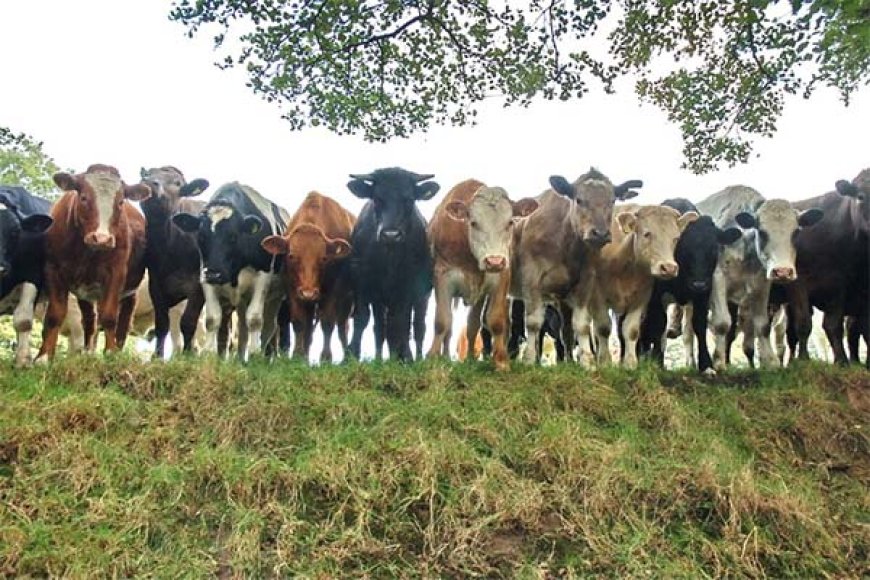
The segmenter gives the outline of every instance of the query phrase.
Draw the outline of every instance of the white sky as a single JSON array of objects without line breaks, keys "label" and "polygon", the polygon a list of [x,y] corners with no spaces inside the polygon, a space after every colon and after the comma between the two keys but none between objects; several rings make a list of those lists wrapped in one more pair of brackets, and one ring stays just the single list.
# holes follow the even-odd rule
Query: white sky
[{"label": "white sky", "polygon": [[[797,200],[830,191],[836,179],[851,178],[868,165],[866,135],[870,122],[870,90],[864,88],[846,109],[831,90],[818,91],[809,102],[796,97],[788,102],[774,138],[756,143],[757,155],[749,164],[703,176],[679,169],[682,160],[680,132],[652,105],[640,106],[627,82],[617,97],[596,92],[570,103],[539,102],[528,109],[503,109],[497,105],[483,112],[476,127],[457,128],[435,127],[427,134],[383,144],[368,144],[359,137],[337,136],[320,129],[292,133],[277,107],[261,100],[245,86],[242,70],[222,71],[212,65],[217,58],[208,33],[188,40],[184,27],[167,19],[171,3],[166,0],[7,0],[0,4],[0,53],[2,57],[3,88],[0,92],[0,125],[35,136],[60,165],[80,171],[93,162],[116,165],[127,182],[137,182],[140,166],[176,165],[190,178],[206,177],[214,188],[232,179],[246,183],[292,212],[308,191],[316,189],[357,212],[362,204],[345,188],[349,173],[366,173],[379,167],[398,166],[420,173],[434,173],[444,193],[454,184],[471,176],[506,188],[512,198],[535,195],[547,188],[547,177],[557,172],[572,180],[593,164],[617,182],[640,177],[645,183],[639,203],[656,203],[667,197],[682,196],[696,201],[728,185],[742,183],[758,189],[765,196]],[[440,195],[420,207],[428,216],[437,204]]]}]

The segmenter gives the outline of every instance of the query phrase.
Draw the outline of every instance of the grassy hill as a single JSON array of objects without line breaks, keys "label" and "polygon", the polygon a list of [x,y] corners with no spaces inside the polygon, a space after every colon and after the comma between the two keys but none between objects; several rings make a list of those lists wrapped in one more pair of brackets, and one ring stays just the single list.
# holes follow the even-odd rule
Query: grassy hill
[{"label": "grassy hill", "polygon": [[741,371],[711,380],[647,367],[631,374],[612,368],[596,374],[572,368],[521,368],[496,376],[487,364],[353,365],[311,369],[289,362],[243,366],[206,359],[151,364],[122,357],[62,359],[48,367],[15,372],[6,362],[0,371],[0,575],[26,575],[285,576],[648,576],[857,577],[870,573],[870,372],[813,365],[772,373]]}]

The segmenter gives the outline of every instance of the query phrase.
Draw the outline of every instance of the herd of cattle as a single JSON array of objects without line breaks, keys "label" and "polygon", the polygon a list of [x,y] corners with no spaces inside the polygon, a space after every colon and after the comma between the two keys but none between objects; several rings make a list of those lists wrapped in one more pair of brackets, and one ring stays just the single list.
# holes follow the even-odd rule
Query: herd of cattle
[{"label": "herd of cattle", "polygon": [[[481,334],[485,350],[499,370],[507,369],[521,339],[529,336],[523,360],[537,362],[544,333],[556,336],[559,358],[600,365],[612,362],[608,340],[614,320],[618,324],[623,365],[634,368],[640,354],[662,360],[666,337],[683,334],[687,363],[705,373],[726,367],[736,331],[744,333],[743,350],[752,365],[757,344],[761,366],[778,366],[784,361],[784,346],[772,347],[771,330],[774,325],[786,336],[791,358],[806,358],[813,307],[824,311],[824,328],[837,362],[857,361],[861,338],[867,343],[870,316],[870,168],[851,181],[837,180],[835,191],[796,203],[764,197],[750,187],[732,186],[696,204],[680,198],[645,206],[626,203],[643,184],[636,179],[617,185],[594,168],[572,181],[552,175],[549,189],[537,197],[512,201],[504,189],[468,179],[450,190],[427,225],[415,202],[435,197],[440,188],[431,178],[394,167],[352,177],[348,189],[367,202],[357,218],[331,198],[312,191],[293,216],[248,186],[233,182],[219,187],[208,202],[190,200],[210,186],[204,178],[188,182],[174,166],[142,170],[139,184],[125,185],[115,167],[94,164],[81,174],[57,173],[53,179],[64,194],[54,205],[15,186],[0,186],[0,314],[12,313],[17,337],[16,364],[30,363],[29,337],[37,304],[47,302],[37,362],[53,357],[72,294],[80,307],[85,346],[94,349],[97,324],[104,330],[106,351],[124,347],[134,309],[137,291],[147,269],[158,357],[163,356],[173,306],[184,304],[180,324],[184,350],[189,352],[204,307],[206,350],[225,356],[233,329],[239,358],[262,352],[270,356],[289,351],[292,324],[295,356],[307,358],[317,323],[323,332],[322,362],[332,361],[331,338],[335,329],[346,356],[359,358],[363,333],[373,316],[376,358],[381,358],[384,339],[393,358],[406,361],[422,357],[426,309],[433,290],[436,304],[434,335],[427,357],[447,356],[453,309],[460,297],[469,307],[466,331],[469,345]],[[707,345],[708,321],[716,341],[712,358]],[[668,304],[680,305],[668,325]],[[842,343],[848,333],[849,355]]]}]

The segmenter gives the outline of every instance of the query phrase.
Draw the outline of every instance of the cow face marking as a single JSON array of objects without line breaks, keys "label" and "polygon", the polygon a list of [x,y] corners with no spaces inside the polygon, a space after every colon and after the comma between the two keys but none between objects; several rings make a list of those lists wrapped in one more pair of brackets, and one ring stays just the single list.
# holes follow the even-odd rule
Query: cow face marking
[{"label": "cow face marking", "polygon": [[624,230],[629,229],[634,235],[634,256],[637,263],[647,265],[653,277],[665,280],[675,278],[679,273],[679,266],[673,256],[683,229],[699,217],[693,211],[682,215],[672,208],[660,206],[642,206],[635,211],[617,214],[617,222]]},{"label": "cow face marking", "polygon": [[777,283],[788,283],[796,280],[797,274],[795,265],[796,253],[794,239],[800,227],[808,227],[822,218],[821,210],[808,210],[801,216],[786,200],[766,200],[756,209],[754,217],[738,219],[738,224],[745,228],[749,225],[754,229],[754,235],[750,240],[766,274],[767,279]]},{"label": "cow face marking", "polygon": [[321,296],[325,270],[329,265],[350,255],[352,247],[346,239],[330,239],[318,226],[311,224],[301,224],[295,228],[284,238],[286,274],[296,292],[297,299],[307,302],[318,301]]},{"label": "cow face marking", "polygon": [[474,195],[467,207],[467,227],[469,247],[481,271],[492,273],[500,272],[510,267],[510,249],[513,236],[514,208],[505,190],[500,187],[490,187],[482,186]]},{"label": "cow face marking", "polygon": [[217,228],[221,221],[228,220],[233,216],[234,211],[232,207],[218,205],[208,208],[206,212],[208,218],[211,224],[212,232],[216,232]]},{"label": "cow face marking", "polygon": [[80,179],[76,179],[77,190],[79,194],[78,215],[84,236],[84,243],[93,249],[104,250],[113,249],[115,245],[115,238],[111,231],[112,226],[116,224],[120,216],[124,195],[123,184],[116,170],[106,166],[92,166]]}]

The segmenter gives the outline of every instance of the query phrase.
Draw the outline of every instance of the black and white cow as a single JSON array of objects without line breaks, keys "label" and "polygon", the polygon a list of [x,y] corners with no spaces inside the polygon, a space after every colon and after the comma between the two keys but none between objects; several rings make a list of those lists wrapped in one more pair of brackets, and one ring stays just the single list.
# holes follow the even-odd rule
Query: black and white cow
[{"label": "black and white cow", "polygon": [[[154,309],[155,339],[155,357],[160,358],[164,355],[164,344],[170,328],[170,309],[177,304],[186,300],[180,323],[185,352],[190,352],[199,317],[204,303],[204,297],[200,279],[200,257],[195,234],[183,231],[173,224],[172,216],[179,211],[193,213],[203,210],[206,202],[188,199],[205,191],[210,184],[204,179],[196,179],[188,183],[179,169],[170,166],[140,170],[141,181],[151,188],[152,196],[141,202],[140,206],[146,218],[147,243],[145,260],[148,271],[148,289]],[[174,344],[176,350],[180,345]]]},{"label": "black and white cow", "polygon": [[262,248],[261,243],[267,236],[283,234],[290,216],[287,211],[265,198],[251,187],[234,182],[220,186],[199,215],[180,213],[173,216],[173,222],[184,231],[197,233],[197,239],[202,262],[202,281],[205,298],[207,343],[206,350],[225,355],[227,342],[217,343],[217,330],[234,309],[238,311],[238,357],[245,360],[247,353],[256,354],[273,339],[276,333],[276,316],[286,292],[279,274],[281,262]]},{"label": "black and white cow", "polygon": [[21,187],[13,186],[0,186],[0,314],[12,314],[17,343],[15,361],[18,366],[26,365],[30,359],[29,343],[36,301],[43,287],[45,255],[44,244],[44,232],[53,223],[50,214],[51,202],[31,194]]},{"label": "black and white cow", "polygon": [[[439,185],[431,181],[432,175],[420,175],[398,168],[378,169],[368,175],[353,175],[348,187],[353,194],[368,201],[362,210],[352,232],[351,243],[354,250],[350,260],[355,296],[354,331],[350,346],[350,353],[359,359],[362,335],[371,317],[370,308],[375,313],[375,329],[384,328],[391,358],[405,361],[413,360],[409,342],[412,308],[428,298],[432,289],[432,260],[427,243],[426,222],[416,206],[417,201],[430,199],[439,191]],[[421,342],[423,331],[417,336],[419,328],[415,328],[415,338]]]}]

